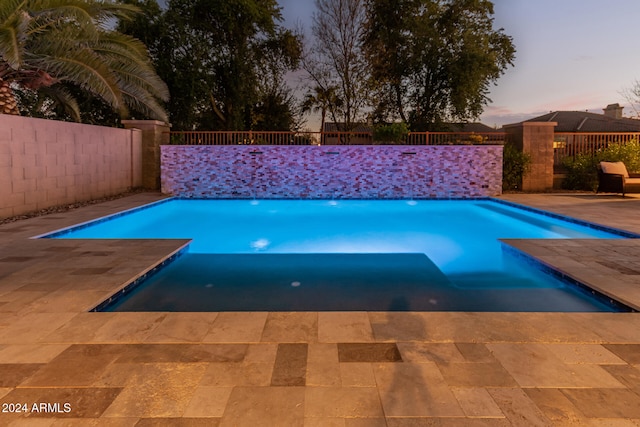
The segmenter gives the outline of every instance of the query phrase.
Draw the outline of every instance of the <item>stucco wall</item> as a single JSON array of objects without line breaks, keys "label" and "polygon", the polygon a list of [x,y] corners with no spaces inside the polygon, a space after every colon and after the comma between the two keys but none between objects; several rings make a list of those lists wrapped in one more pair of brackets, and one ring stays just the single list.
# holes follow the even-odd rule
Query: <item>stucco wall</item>
[{"label": "stucco wall", "polygon": [[77,202],[112,195],[141,185],[141,132],[137,131],[14,116],[0,114],[0,218],[21,214],[57,205]]},{"label": "stucco wall", "polygon": [[417,197],[458,198],[493,196],[501,194],[502,180],[502,146],[247,146],[161,146],[162,192],[184,197],[225,198],[403,198]]}]

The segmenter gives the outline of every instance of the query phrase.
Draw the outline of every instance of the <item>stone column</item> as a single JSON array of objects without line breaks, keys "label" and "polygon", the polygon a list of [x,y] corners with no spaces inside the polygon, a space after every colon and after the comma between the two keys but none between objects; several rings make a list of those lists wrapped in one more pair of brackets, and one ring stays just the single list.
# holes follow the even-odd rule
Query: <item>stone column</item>
[{"label": "stone column", "polygon": [[512,143],[519,149],[531,156],[531,165],[529,173],[523,177],[522,188],[523,191],[545,191],[553,189],[554,163],[554,152],[553,145],[556,122],[524,122],[520,123],[502,126],[506,133],[508,141]]},{"label": "stone column", "polygon": [[147,189],[152,190],[160,190],[160,179],[161,175],[160,164],[160,145],[165,144],[169,144],[169,134],[170,126],[164,122],[153,120],[122,120],[125,129],[139,129],[142,133],[142,186]]}]

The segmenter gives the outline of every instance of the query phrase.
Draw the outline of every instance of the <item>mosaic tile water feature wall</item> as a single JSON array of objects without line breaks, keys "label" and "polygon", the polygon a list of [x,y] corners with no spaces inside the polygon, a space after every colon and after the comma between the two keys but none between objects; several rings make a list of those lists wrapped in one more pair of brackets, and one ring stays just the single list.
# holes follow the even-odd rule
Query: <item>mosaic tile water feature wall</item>
[{"label": "mosaic tile water feature wall", "polygon": [[473,146],[170,146],[161,146],[162,192],[188,198],[313,198],[326,199],[337,198],[461,198],[495,196],[501,194],[502,180],[502,146],[491,145]]}]

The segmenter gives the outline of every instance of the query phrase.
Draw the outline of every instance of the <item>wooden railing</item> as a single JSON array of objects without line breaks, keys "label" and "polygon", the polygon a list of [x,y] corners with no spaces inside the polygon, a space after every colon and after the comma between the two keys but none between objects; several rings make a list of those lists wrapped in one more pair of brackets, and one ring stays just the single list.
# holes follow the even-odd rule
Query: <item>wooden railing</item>
[{"label": "wooden railing", "polygon": [[[173,131],[168,133],[170,145],[352,145],[393,144],[393,142],[375,141],[371,132],[292,132],[270,131]],[[401,141],[394,144],[412,145],[463,145],[486,144],[502,144],[505,140],[505,133],[501,132],[478,133],[468,132],[411,132]]]},{"label": "wooden railing", "polygon": [[625,144],[633,140],[640,141],[640,133],[580,133],[556,132],[554,138],[554,164],[556,170],[561,169],[563,162],[566,158],[574,158],[579,154],[585,154],[594,155],[599,151],[606,148],[612,144]]},{"label": "wooden railing", "polygon": [[414,145],[464,145],[487,144],[503,144],[506,139],[506,134],[503,132],[489,132],[485,133],[465,132],[426,132],[422,133],[410,133],[407,140],[410,141],[414,138],[420,141],[420,139],[424,137],[428,142],[425,144],[411,144]]},{"label": "wooden railing", "polygon": [[310,145],[317,141],[315,133],[264,131],[257,132],[249,131],[174,131],[169,132],[171,145]]}]

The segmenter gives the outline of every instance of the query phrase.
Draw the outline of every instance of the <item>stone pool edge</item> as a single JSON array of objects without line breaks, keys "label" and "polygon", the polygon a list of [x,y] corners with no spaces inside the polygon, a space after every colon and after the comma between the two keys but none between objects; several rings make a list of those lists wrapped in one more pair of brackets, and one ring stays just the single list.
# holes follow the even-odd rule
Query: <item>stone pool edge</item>
[{"label": "stone pool edge", "polygon": [[[528,252],[527,249],[538,240],[542,239],[500,239],[504,249],[509,253],[524,260],[545,273],[554,277],[571,286],[578,288],[584,292],[590,293],[595,298],[600,300],[604,303],[615,307],[627,312],[640,312],[640,302],[636,302],[630,301],[626,298],[610,291],[575,274],[575,272],[566,271],[566,267],[563,269]],[[559,239],[543,239],[545,240],[561,240]],[[577,239],[562,239],[565,240],[579,240]],[[585,241],[592,239],[580,239]],[[599,240],[609,240],[607,239],[596,239]],[[525,247],[521,247],[523,242]]]},{"label": "stone pool edge", "polygon": [[108,298],[91,308],[88,312],[101,312],[105,311],[135,289],[175,260],[188,251],[188,247],[192,240],[190,239],[148,239],[153,241],[160,240],[170,240],[178,243],[183,242],[181,246],[162,257],[155,263],[145,269],[136,276],[128,281]]}]

